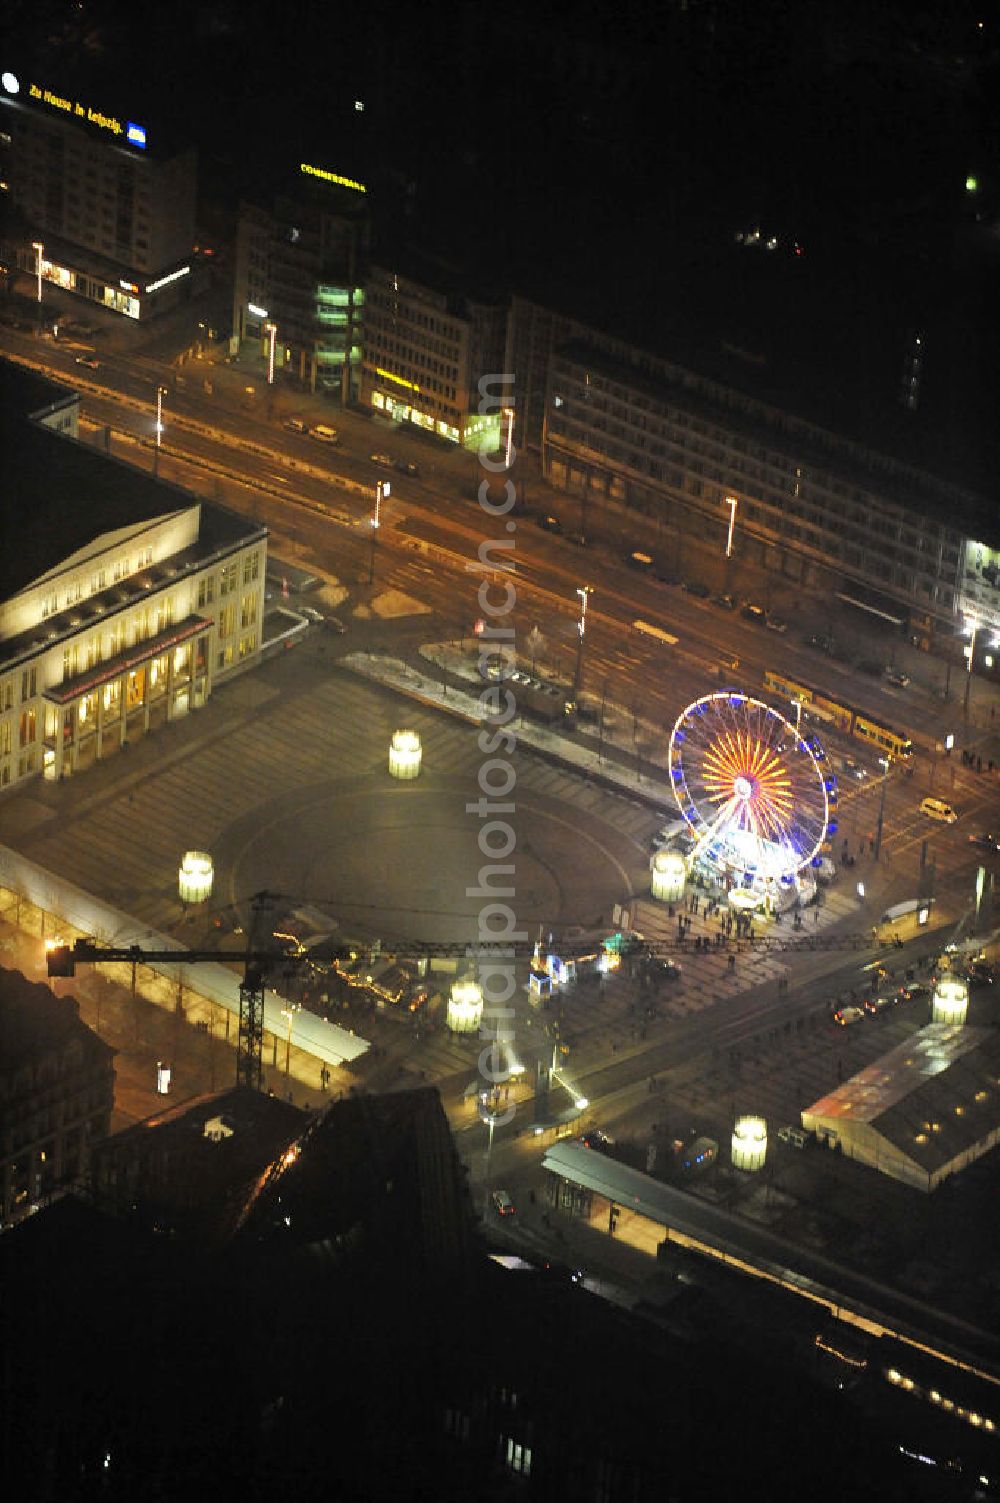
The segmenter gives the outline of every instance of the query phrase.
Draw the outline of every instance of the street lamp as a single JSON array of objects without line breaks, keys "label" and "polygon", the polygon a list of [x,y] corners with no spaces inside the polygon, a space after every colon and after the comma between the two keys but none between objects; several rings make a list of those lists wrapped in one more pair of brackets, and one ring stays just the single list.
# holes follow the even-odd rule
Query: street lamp
[{"label": "street lamp", "polygon": [[37,298],[38,305],[42,304],[42,255],[44,248],[42,241],[36,241],[31,243],[36,253]]},{"label": "street lamp", "polygon": [[294,1014],[293,1009],[289,1009],[281,1008],[281,1016],[286,1019],[287,1026],[286,1039],[286,1047],[285,1074],[286,1086],[289,1079],[290,1069],[290,1049],[292,1025]]},{"label": "street lamp", "polygon": [[879,757],[878,761],[882,769],[879,810],[876,831],[876,835],[873,853],[875,860],[879,858],[882,840],[885,802],[886,781],[891,759]]},{"label": "street lamp", "polygon": [[725,500],[730,509],[730,515],[726,548],[725,555],[727,559],[731,557],[733,552],[733,543],[735,520],[738,503],[738,498],[733,495],[728,495]]},{"label": "street lamp", "polygon": [[589,586],[578,587],[576,591],[581,603],[580,617],[578,624],[578,638],[576,664],[573,688],[573,696],[574,704],[578,704],[582,681],[588,595],[593,592],[593,586]]},{"label": "street lamp", "polygon": [[514,411],[513,407],[503,407],[502,416],[506,419],[507,427],[505,446],[505,466],[508,470],[512,464],[513,448],[513,441]]},{"label": "street lamp", "polygon": [[795,731],[797,739],[799,739],[802,709],[804,701],[797,697],[792,701],[795,705],[796,713]]},{"label": "street lamp", "polygon": [[369,576],[368,583],[370,587],[374,584],[377,534],[380,523],[380,510],[383,497],[388,497],[390,493],[390,483],[379,480],[376,485],[374,514],[371,519],[371,543]]},{"label": "street lamp", "polygon": [[271,321],[265,325],[269,335],[268,374],[267,378],[269,386],[274,384],[276,334],[277,326],[275,322]]},{"label": "street lamp", "polygon": [[156,448],[161,447],[161,440],[164,427],[162,420],[162,404],[163,398],[167,393],[167,388],[158,385],[157,390]]}]

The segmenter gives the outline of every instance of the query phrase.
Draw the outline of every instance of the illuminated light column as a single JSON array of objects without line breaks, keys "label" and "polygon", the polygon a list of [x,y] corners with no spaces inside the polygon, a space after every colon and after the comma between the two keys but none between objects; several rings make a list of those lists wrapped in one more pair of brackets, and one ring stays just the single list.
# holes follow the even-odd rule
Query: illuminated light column
[{"label": "illuminated light column", "polygon": [[380,525],[380,512],[382,500],[390,495],[390,483],[379,480],[376,486],[374,514],[371,519],[371,539],[370,564],[368,584],[372,586],[375,580],[376,546],[378,529]]},{"label": "illuminated light column", "polygon": [[31,243],[36,253],[37,298],[37,302],[40,306],[42,302],[42,255],[44,248],[43,242],[36,241]]},{"label": "illuminated light column", "polygon": [[267,380],[269,385],[273,385],[274,381],[276,336],[277,326],[273,321],[267,323],[265,326],[268,331],[269,335],[268,372]]},{"label": "illuminated light column", "polygon": [[446,1025],[449,1031],[456,1033],[478,1033],[481,1024],[484,1003],[481,989],[476,983],[469,981],[461,981],[453,984],[447,1007],[447,1016]]},{"label": "illuminated light column", "polygon": [[764,1166],[766,1158],[767,1140],[766,1121],[758,1116],[747,1115],[736,1118],[731,1141],[731,1156],[733,1167],[749,1173],[759,1172]]},{"label": "illuminated light column", "polygon": [[932,999],[932,1022],[960,1026],[966,1024],[968,1008],[968,985],[959,978],[944,977],[936,984]]},{"label": "illuminated light column", "polygon": [[391,776],[401,780],[412,780],[418,776],[421,768],[422,752],[421,738],[418,733],[407,729],[400,729],[393,733],[389,755],[389,771]]},{"label": "illuminated light column", "polygon": [[167,388],[158,385],[157,390],[157,408],[156,431],[156,448],[160,447],[164,427],[162,419],[162,406],[163,398],[167,393]]},{"label": "illuminated light column", "polygon": [[589,594],[593,592],[593,587],[588,585],[584,587],[578,587],[576,592],[581,602],[581,608],[578,626],[578,639],[576,663],[573,686],[573,699],[575,704],[578,702],[582,684],[586,627],[587,607]]},{"label": "illuminated light column", "polygon": [[965,627],[970,635],[970,642],[967,651],[967,676],[964,699],[964,706],[963,713],[967,720],[969,715],[975,645],[980,623],[976,620],[970,620]]},{"label": "illuminated light column", "polygon": [[182,902],[189,903],[202,903],[210,897],[213,889],[214,867],[211,855],[202,851],[189,851],[184,854],[179,870],[179,895]]},{"label": "illuminated light column", "polygon": [[727,559],[731,557],[733,552],[733,545],[735,521],[738,503],[738,499],[735,495],[730,495],[725,498],[726,503],[730,509],[730,515],[726,548],[725,555]]},{"label": "illuminated light column", "polygon": [[657,900],[670,903],[679,901],[683,895],[686,881],[687,869],[684,857],[676,852],[660,851],[653,858],[651,865],[650,896]]}]

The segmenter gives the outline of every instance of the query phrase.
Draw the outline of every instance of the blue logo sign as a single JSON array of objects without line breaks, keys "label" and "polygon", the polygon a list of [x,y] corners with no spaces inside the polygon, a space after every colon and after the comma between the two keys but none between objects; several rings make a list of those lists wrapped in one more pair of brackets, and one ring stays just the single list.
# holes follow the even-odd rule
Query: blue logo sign
[{"label": "blue logo sign", "polygon": [[126,136],[129,143],[142,149],[146,149],[146,132],[144,127],[132,122],[127,122],[126,129]]}]

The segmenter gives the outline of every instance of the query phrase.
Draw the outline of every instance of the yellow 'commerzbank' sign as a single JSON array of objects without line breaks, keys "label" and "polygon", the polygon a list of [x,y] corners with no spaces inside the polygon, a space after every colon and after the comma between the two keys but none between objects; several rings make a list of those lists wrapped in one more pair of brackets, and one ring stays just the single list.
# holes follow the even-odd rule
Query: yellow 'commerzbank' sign
[{"label": "yellow 'commerzbank' sign", "polygon": [[54,109],[75,120],[81,120],[110,132],[117,137],[125,136],[130,144],[144,148],[146,144],[145,130],[132,122],[122,123],[119,119],[33,83],[28,84],[28,97]]},{"label": "yellow 'commerzbank' sign", "polygon": [[349,178],[308,164],[302,163],[299,170],[304,174],[318,178],[336,185],[340,185],[363,194],[367,192],[366,186],[358,181]]}]

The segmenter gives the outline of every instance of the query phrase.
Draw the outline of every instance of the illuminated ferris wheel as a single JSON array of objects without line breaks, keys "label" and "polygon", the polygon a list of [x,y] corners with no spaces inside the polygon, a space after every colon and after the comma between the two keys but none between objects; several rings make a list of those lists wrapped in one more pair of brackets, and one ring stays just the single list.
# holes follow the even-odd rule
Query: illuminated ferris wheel
[{"label": "illuminated ferris wheel", "polygon": [[671,784],[678,807],[696,839],[694,855],[713,863],[745,886],[788,879],[817,858],[827,837],[837,829],[833,821],[838,789],[818,740],[798,736],[794,726],[768,704],[738,692],[720,692],[706,695],[689,705],[676,720],[670,739],[669,762]]}]

